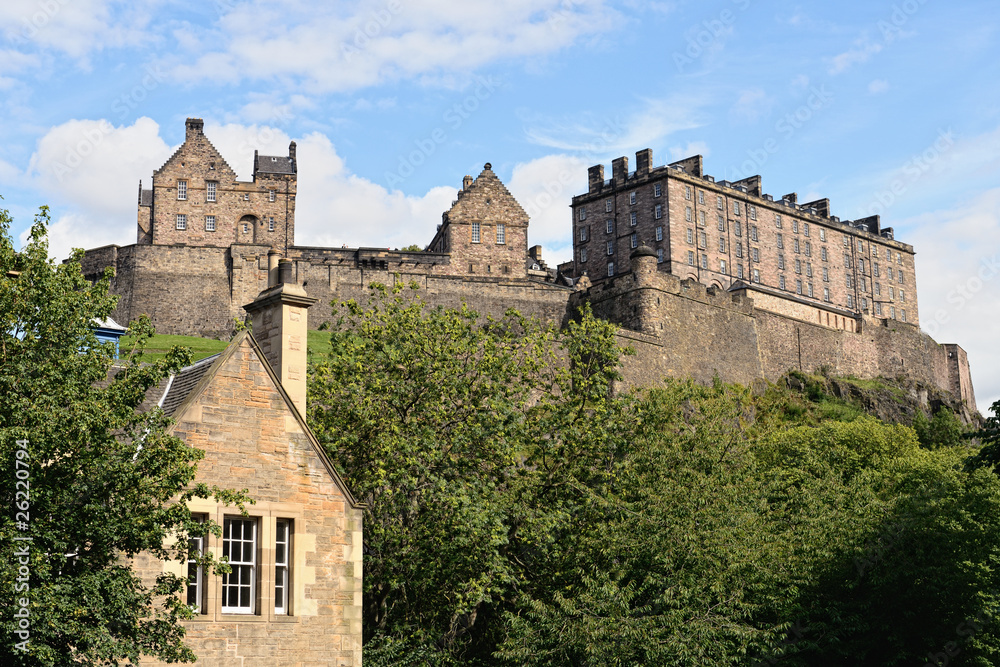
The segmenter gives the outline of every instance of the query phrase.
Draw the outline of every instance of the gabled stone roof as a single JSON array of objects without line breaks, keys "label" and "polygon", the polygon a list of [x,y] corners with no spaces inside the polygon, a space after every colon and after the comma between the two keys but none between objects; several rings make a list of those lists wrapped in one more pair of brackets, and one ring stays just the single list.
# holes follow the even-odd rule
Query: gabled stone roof
[{"label": "gabled stone roof", "polygon": [[190,366],[183,368],[170,378],[165,389],[158,402],[166,414],[173,415],[180,406],[209,370],[220,354],[216,354],[201,360]]},{"label": "gabled stone roof", "polygon": [[296,173],[295,162],[293,158],[286,156],[270,156],[260,155],[255,157],[255,173],[280,174],[292,174]]},{"label": "gabled stone roof", "polygon": [[445,221],[455,222],[459,221],[495,219],[499,222],[528,224],[528,215],[502,182],[493,171],[490,163],[486,163],[481,173],[471,184],[459,191],[458,198],[443,217]]}]

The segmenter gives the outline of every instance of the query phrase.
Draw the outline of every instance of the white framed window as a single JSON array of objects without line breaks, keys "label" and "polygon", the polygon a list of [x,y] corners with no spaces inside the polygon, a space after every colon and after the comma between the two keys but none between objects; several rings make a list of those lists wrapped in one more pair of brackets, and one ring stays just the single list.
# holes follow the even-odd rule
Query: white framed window
[{"label": "white framed window", "polygon": [[857,246],[858,252],[863,252],[863,244],[862,240],[859,239],[857,243]]},{"label": "white framed window", "polygon": [[276,614],[287,615],[289,611],[289,595],[291,590],[290,581],[290,571],[292,540],[292,521],[287,519],[278,519],[276,523],[275,542],[274,610]]},{"label": "white framed window", "polygon": [[743,256],[743,248],[742,243],[738,243],[735,247],[735,253],[737,258],[742,258]]},{"label": "white framed window", "polygon": [[824,288],[824,294],[823,298],[825,302],[830,302],[830,289],[828,288]]},{"label": "white framed window", "polygon": [[689,201],[692,199],[692,189],[690,185],[685,185],[684,188],[684,198]]},{"label": "white framed window", "polygon": [[906,322],[906,313],[905,309],[901,309],[901,320],[902,322]]},{"label": "white framed window", "polygon": [[662,241],[663,239],[663,235],[662,226],[657,226],[655,229],[655,240],[658,241]]},{"label": "white framed window", "polygon": [[243,200],[245,201],[249,201],[250,199],[249,193],[245,193],[243,196]]},{"label": "white framed window", "polygon": [[863,297],[860,299],[861,305],[861,309],[863,310],[867,310],[868,308],[868,302],[867,298]]},{"label": "white framed window", "polygon": [[216,216],[212,215],[205,216],[205,230],[213,233],[216,229]]},{"label": "white framed window", "polygon": [[227,558],[232,572],[223,575],[222,590],[222,613],[237,614],[255,614],[257,562],[257,520],[244,518],[226,518],[224,522],[223,543],[223,556]]},{"label": "white framed window", "polygon": [[216,202],[217,182],[213,181],[206,181],[206,202]]},{"label": "white framed window", "polygon": [[630,205],[634,205],[636,204],[637,196],[636,192],[634,191],[633,191],[629,193],[629,203]]},{"label": "white framed window", "polygon": [[798,220],[794,219],[793,219],[792,224],[793,232],[798,234],[799,230],[799,225]]},{"label": "white framed window", "polygon": [[724,203],[724,199],[721,195],[717,195],[717,209],[724,212],[725,208]]},{"label": "white framed window", "polygon": [[614,254],[614,245],[613,241],[607,241],[606,246],[606,254],[610,256]]},{"label": "white framed window", "polygon": [[704,227],[706,224],[706,215],[705,211],[698,211],[698,225]]},{"label": "white framed window", "polygon": [[882,316],[883,312],[882,311],[882,303],[880,302],[875,302],[874,307],[875,305],[875,314],[879,316]]},{"label": "white framed window", "polygon": [[703,254],[701,256],[701,260],[700,264],[702,269],[707,270],[708,268],[708,259],[707,255]]},{"label": "white framed window", "polygon": [[657,248],[657,259],[658,263],[663,263],[664,254],[663,253],[663,249],[661,248]]},{"label": "white framed window", "polygon": [[742,264],[737,264],[736,269],[737,267],[737,278],[739,279],[743,279],[744,277],[744,268]]},{"label": "white framed window", "polygon": [[579,209],[578,218],[581,222],[582,221],[586,220],[587,214],[587,212],[585,208],[581,208]]},{"label": "white framed window", "polygon": [[871,248],[872,256],[876,259],[880,258],[879,257],[879,251],[878,246],[872,246]]},{"label": "white framed window", "polygon": [[889,286],[889,296],[890,300],[894,300],[895,296],[894,292],[894,288],[891,286]]},{"label": "white framed window", "polygon": [[899,300],[903,303],[905,303],[905,293],[903,289],[899,289]]},{"label": "white framed window", "polygon": [[807,296],[811,298],[814,296],[813,283],[808,283],[807,286]]},{"label": "white framed window", "polygon": [[660,183],[656,183],[655,185],[654,183],[654,197],[660,197],[662,194],[662,188]]},{"label": "white framed window", "polygon": [[803,233],[806,237],[810,236],[810,227],[808,223],[803,223]]},{"label": "white framed window", "polygon": [[896,254],[896,261],[898,265],[902,265],[902,260],[901,255],[898,251]]},{"label": "white framed window", "polygon": [[805,255],[807,256],[811,256],[811,242],[806,240],[805,245]]},{"label": "white framed window", "polygon": [[688,265],[693,266],[695,265],[695,256],[693,251],[688,251]]},{"label": "white framed window", "polygon": [[782,228],[782,218],[781,214],[775,214],[775,224],[776,228]]},{"label": "white framed window", "polygon": [[903,285],[904,281],[904,275],[902,270],[898,270],[898,283]]},{"label": "white framed window", "polygon": [[273,217],[269,217],[268,224],[268,230],[272,232],[275,230],[275,221]]},{"label": "white framed window", "polygon": [[249,224],[247,223],[243,223],[242,226],[242,232],[244,233],[248,233],[249,231]]},{"label": "white framed window", "polygon": [[776,236],[776,244],[777,248],[782,249],[784,248],[783,238],[783,234],[779,233]]},{"label": "white framed window", "polygon": [[187,218],[186,214],[176,214],[176,230],[186,230],[187,222]]},{"label": "white framed window", "polygon": [[187,180],[177,180],[177,200],[187,200]]},{"label": "white framed window", "polygon": [[690,207],[686,207],[685,210],[685,220],[689,222],[693,221],[693,217],[692,208]]},{"label": "white framed window", "polygon": [[844,236],[843,239],[843,244],[845,248],[849,248],[850,246],[850,242],[848,237]]},{"label": "white framed window", "polygon": [[[204,613],[204,603],[205,599],[204,590],[204,568],[198,564],[194,557],[204,552],[204,536],[189,537],[188,579],[187,583],[186,600],[187,605],[197,614]],[[205,521],[203,516],[195,516],[196,521]]]},{"label": "white framed window", "polygon": [[734,201],[733,204],[733,211],[734,215],[739,216],[741,215],[741,203],[738,201]]},{"label": "white framed window", "polygon": [[654,209],[654,215],[655,219],[661,219],[662,217],[662,206],[661,204],[657,204]]},{"label": "white framed window", "polygon": [[887,277],[890,282],[894,279],[894,269],[890,266],[888,266],[886,270],[887,272]]},{"label": "white framed window", "polygon": [[873,262],[873,276],[876,277],[880,277],[880,272],[879,263],[877,262]]},{"label": "white framed window", "polygon": [[826,241],[826,233],[825,229],[821,227],[819,232],[821,241],[824,242]]},{"label": "white framed window", "polygon": [[751,252],[752,260],[755,262],[760,262],[760,258],[759,249],[760,248],[754,247]]},{"label": "white framed window", "polygon": [[687,243],[693,245],[694,243],[694,233],[692,228],[687,228]]},{"label": "white framed window", "polygon": [[270,189],[268,194],[269,202],[275,202],[276,200],[276,192],[274,189]]},{"label": "white framed window", "polygon": [[719,252],[721,253],[725,253],[726,251],[726,241],[724,237],[720,237],[719,240]]},{"label": "white framed window", "polygon": [[588,227],[584,226],[579,228],[579,242],[586,242],[588,239]]},{"label": "white framed window", "polygon": [[794,252],[796,253],[800,253],[800,243],[798,238],[794,238],[793,240],[794,248]]},{"label": "white framed window", "polygon": [[847,304],[848,308],[853,308],[854,306],[854,300],[853,295],[849,294],[847,296]]},{"label": "white framed window", "polygon": [[[734,231],[736,237],[742,237],[742,225],[738,223],[733,227],[733,233]],[[722,229],[723,232],[726,229]]]},{"label": "white framed window", "polygon": [[880,283],[874,283],[874,294],[877,296],[881,296],[881,287]]},{"label": "white framed window", "polygon": [[784,270],[785,268],[785,259],[783,254],[779,254],[778,257],[778,266],[779,270]]},{"label": "white framed window", "polygon": [[750,219],[756,221],[757,219],[756,207],[752,205],[748,205],[748,211]]},{"label": "white framed window", "polygon": [[478,222],[472,222],[471,225],[471,243],[481,243],[481,224]]},{"label": "white framed window", "polygon": [[505,244],[505,223],[498,223],[496,229],[496,244]]},{"label": "white framed window", "polygon": [[699,190],[698,193],[698,203],[702,205],[706,204],[705,203],[705,194],[703,190]]},{"label": "white framed window", "polygon": [[[717,220],[718,230],[724,233],[726,229],[725,218],[721,214],[717,215]],[[737,225],[737,229],[740,227]],[[739,233],[736,234],[739,236]]]},{"label": "white framed window", "polygon": [[725,274],[723,275],[728,275],[727,264],[726,260],[722,259],[720,259],[720,273]]},{"label": "white framed window", "polygon": [[828,256],[827,247],[822,245],[821,250],[821,260],[824,261],[828,261]]},{"label": "white framed window", "polygon": [[786,286],[785,276],[783,275],[779,275],[779,289],[780,289],[784,290]]},{"label": "white framed window", "polygon": [[813,272],[812,267],[810,262],[806,262],[806,275],[811,278],[813,276]]},{"label": "white framed window", "polygon": [[637,214],[635,211],[631,211],[629,215],[630,215],[630,225],[634,227],[635,226],[637,225]]},{"label": "white framed window", "polygon": [[614,228],[612,219],[608,219],[607,221],[606,219],[606,233],[610,234],[613,233]]},{"label": "white framed window", "polygon": [[802,272],[802,265],[801,260],[797,259],[795,259],[795,273],[797,274],[801,274]]},{"label": "white framed window", "polygon": [[703,249],[707,248],[707,236],[705,232],[701,231],[698,235],[698,246]]},{"label": "white framed window", "polygon": [[637,248],[638,244],[637,234],[636,233],[632,233],[630,239],[630,244],[632,249],[633,249]]},{"label": "white framed window", "polygon": [[605,204],[605,208],[606,212],[612,212],[613,210],[613,199],[611,198],[607,198]]},{"label": "white framed window", "polygon": [[761,282],[760,277],[760,273],[759,269],[753,269],[752,276],[752,281],[759,284]]},{"label": "white framed window", "polygon": [[580,262],[583,263],[587,262],[588,255],[587,248],[581,248],[580,251]]},{"label": "white framed window", "polygon": [[610,277],[614,276],[614,262],[608,262],[607,267],[607,273],[608,277]]}]

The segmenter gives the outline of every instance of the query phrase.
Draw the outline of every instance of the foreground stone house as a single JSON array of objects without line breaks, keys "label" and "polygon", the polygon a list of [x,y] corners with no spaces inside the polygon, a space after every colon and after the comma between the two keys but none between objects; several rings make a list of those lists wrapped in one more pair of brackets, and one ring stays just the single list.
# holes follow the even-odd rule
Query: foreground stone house
[{"label": "foreground stone house", "polygon": [[272,269],[272,286],[245,308],[253,319],[253,333],[239,333],[224,351],[181,370],[155,390],[151,399],[176,421],[170,432],[206,453],[198,468],[196,481],[237,490],[245,488],[255,504],[247,506],[248,516],[242,516],[236,508],[205,500],[192,502],[192,510],[224,526],[222,538],[210,537],[202,547],[219,557],[228,556],[232,574],[213,576],[190,564],[184,573],[178,563],[165,563],[148,557],[137,560],[136,569],[147,581],[166,570],[189,575],[188,602],[198,611],[195,619],[185,623],[188,643],[198,656],[198,664],[239,667],[309,665],[357,666],[361,665],[362,511],[305,422],[307,309],[314,302],[299,285],[274,280],[278,269]]}]

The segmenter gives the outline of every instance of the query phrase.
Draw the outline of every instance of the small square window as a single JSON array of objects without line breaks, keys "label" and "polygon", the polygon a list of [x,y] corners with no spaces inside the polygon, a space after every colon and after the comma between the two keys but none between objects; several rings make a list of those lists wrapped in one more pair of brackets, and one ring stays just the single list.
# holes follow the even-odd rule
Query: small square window
[{"label": "small square window", "polygon": [[249,227],[248,223],[243,223],[242,226],[242,232],[244,233],[248,233],[249,231]]},{"label": "small square window", "polygon": [[249,201],[250,199],[249,193],[245,193],[243,197],[244,201]]},{"label": "small square window", "polygon": [[186,230],[187,216],[184,214],[176,214],[176,230]]}]

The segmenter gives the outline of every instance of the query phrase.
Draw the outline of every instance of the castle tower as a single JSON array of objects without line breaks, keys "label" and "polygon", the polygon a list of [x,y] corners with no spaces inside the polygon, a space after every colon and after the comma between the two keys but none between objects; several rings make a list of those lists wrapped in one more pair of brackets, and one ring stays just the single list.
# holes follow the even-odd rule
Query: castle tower
[{"label": "castle tower", "polygon": [[461,274],[523,279],[527,277],[527,239],[528,215],[492,170],[491,164],[487,162],[477,179],[467,175],[463,180],[463,186],[450,210],[443,214],[442,223],[427,251],[449,253],[456,272]]}]

